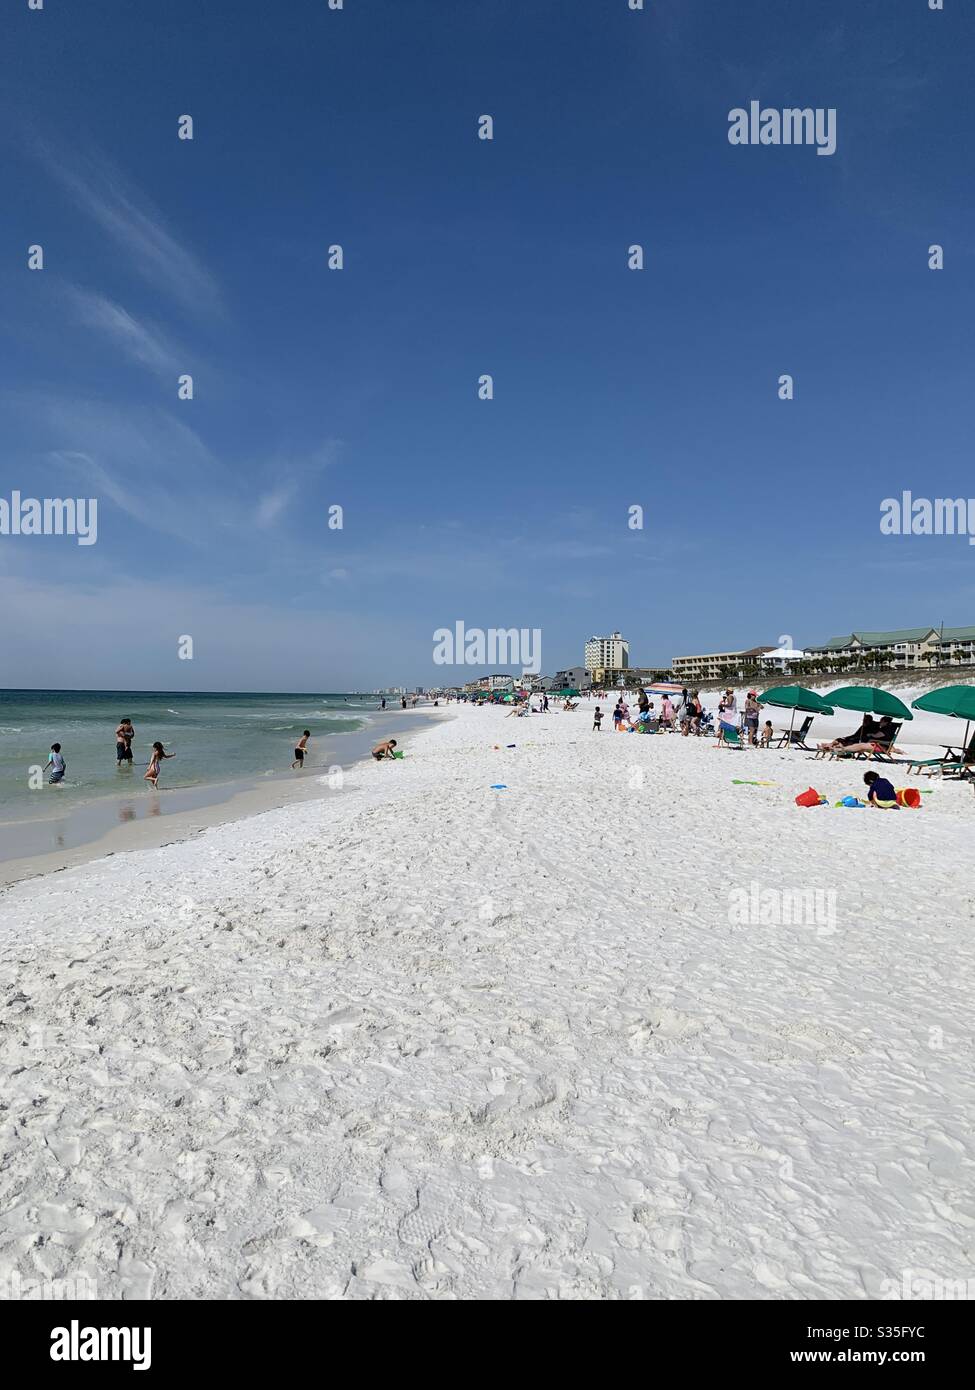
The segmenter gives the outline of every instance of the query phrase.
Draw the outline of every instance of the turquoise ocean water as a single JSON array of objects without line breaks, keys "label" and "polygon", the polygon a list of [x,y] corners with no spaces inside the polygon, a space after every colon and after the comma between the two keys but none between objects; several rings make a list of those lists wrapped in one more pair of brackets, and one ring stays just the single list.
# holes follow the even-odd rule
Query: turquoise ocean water
[{"label": "turquoise ocean water", "polygon": [[[334,749],[336,737],[362,729],[376,720],[378,697],[338,694],[296,694],[1,690],[0,695],[0,822],[64,811],[67,805],[140,788],[153,741],[159,740],[177,759],[164,763],[160,786],[176,789],[287,772],[297,739],[305,727],[312,731],[309,766],[320,766],[324,740]],[[30,767],[47,762],[50,744],[59,741],[68,767],[63,785],[32,790],[29,784]],[[136,730],[133,767],[117,767],[114,732],[122,716],[130,716]]]}]

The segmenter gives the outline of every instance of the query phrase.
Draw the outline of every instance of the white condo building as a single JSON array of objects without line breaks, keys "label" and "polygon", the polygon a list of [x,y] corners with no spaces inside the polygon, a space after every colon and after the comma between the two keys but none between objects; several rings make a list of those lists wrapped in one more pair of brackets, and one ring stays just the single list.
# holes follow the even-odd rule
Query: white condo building
[{"label": "white condo building", "polygon": [[592,636],[585,642],[584,663],[587,670],[592,671],[598,668],[609,668],[620,670],[628,668],[628,642],[618,631],[607,637]]}]

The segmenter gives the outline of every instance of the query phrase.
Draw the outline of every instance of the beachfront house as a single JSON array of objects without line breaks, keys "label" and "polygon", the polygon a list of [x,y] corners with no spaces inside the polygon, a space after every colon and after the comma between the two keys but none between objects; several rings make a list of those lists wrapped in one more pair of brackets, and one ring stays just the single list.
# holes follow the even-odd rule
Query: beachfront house
[{"label": "beachfront house", "polygon": [[557,672],[554,678],[554,685],[550,688],[559,689],[571,688],[582,691],[591,689],[592,683],[592,675],[584,666],[575,666]]}]

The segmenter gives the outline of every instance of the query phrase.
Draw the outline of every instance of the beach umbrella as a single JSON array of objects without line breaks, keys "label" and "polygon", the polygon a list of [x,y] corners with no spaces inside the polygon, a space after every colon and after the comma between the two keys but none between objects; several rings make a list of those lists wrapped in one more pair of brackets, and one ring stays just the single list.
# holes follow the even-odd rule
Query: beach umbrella
[{"label": "beach umbrella", "polygon": [[659,682],[650,686],[644,687],[644,692],[649,695],[654,694],[665,695],[682,694],[683,687],[679,684],[667,682]]},{"label": "beach umbrella", "polygon": [[815,692],[797,685],[772,687],[758,697],[759,704],[791,709],[792,713],[790,724],[790,743],[796,712],[830,715],[834,713],[833,707]]},{"label": "beach umbrella", "polygon": [[887,715],[903,720],[913,720],[913,715],[904,703],[896,696],[879,688],[864,686],[848,686],[829,692],[825,698],[833,705],[839,708],[874,714]]},{"label": "beach umbrella", "polygon": [[965,685],[955,685],[936,689],[925,694],[912,702],[913,708],[926,712],[936,713],[957,718],[964,718],[966,722],[963,750],[967,750],[970,723],[975,719],[975,686]]}]

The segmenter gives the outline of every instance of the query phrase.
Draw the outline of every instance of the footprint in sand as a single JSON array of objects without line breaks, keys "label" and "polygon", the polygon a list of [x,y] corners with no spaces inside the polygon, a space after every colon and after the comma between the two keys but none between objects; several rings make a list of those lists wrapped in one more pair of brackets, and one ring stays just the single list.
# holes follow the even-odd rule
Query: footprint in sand
[{"label": "footprint in sand", "polygon": [[428,1248],[433,1241],[448,1234],[452,1225],[452,1204],[447,1189],[432,1184],[418,1190],[416,1206],[401,1219],[398,1226],[399,1239],[406,1245],[415,1248]]}]

